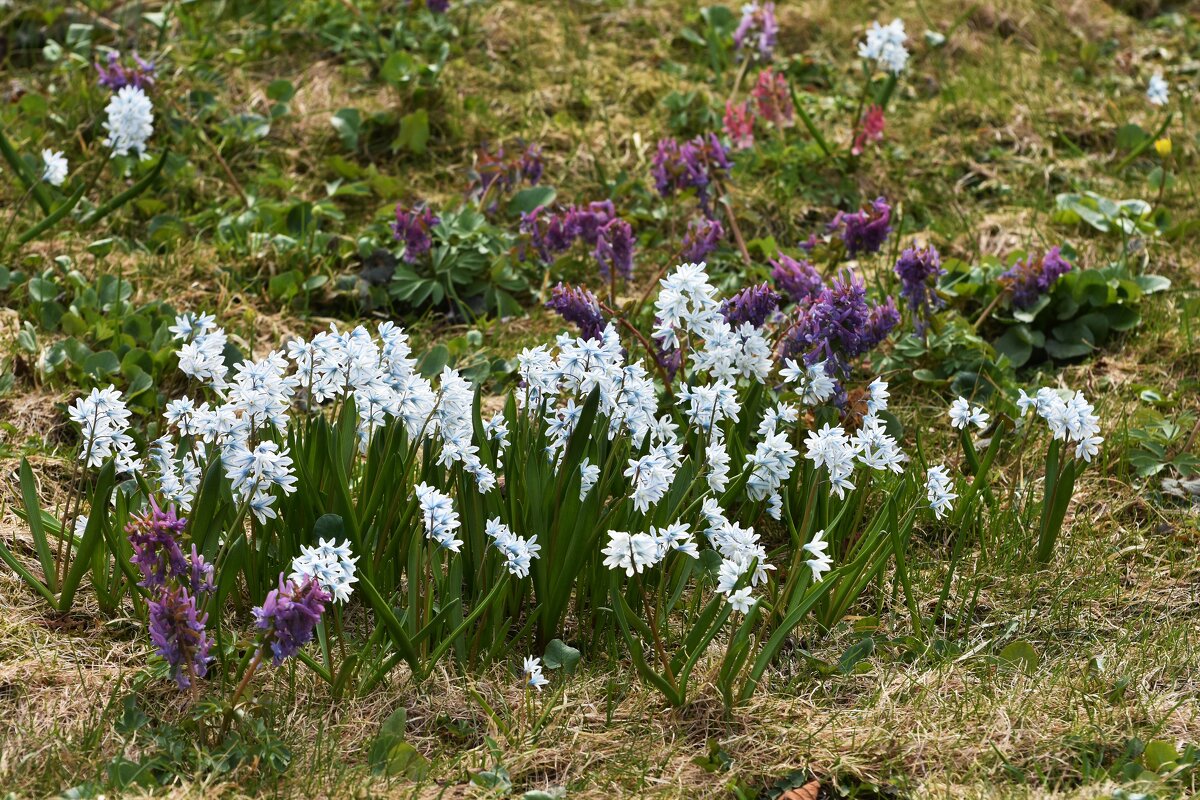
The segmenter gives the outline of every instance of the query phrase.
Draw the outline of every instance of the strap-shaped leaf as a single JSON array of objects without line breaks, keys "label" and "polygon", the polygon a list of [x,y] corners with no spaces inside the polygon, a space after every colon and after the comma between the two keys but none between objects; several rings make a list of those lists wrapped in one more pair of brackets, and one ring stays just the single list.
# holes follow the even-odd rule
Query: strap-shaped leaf
[{"label": "strap-shaped leaf", "polygon": [[107,510],[115,482],[115,461],[109,460],[100,472],[90,506],[93,512],[90,516],[73,563],[64,581],[57,608],[62,614],[70,611],[79,585],[90,566],[93,552],[103,538],[102,529],[106,515],[100,509]]}]

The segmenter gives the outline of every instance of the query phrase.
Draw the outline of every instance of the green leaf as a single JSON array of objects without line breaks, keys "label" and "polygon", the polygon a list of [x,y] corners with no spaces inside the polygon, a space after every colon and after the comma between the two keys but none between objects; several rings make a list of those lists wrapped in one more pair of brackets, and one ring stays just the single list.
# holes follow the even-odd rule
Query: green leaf
[{"label": "green leaf", "polygon": [[26,458],[22,457],[19,470],[20,484],[26,520],[33,538],[46,583],[51,591],[57,591],[57,582],[56,565],[45,533],[37,489],[32,470]]},{"label": "green leaf", "polygon": [[1153,740],[1145,746],[1143,754],[1143,762],[1146,768],[1157,773],[1167,766],[1176,763],[1179,759],[1179,754],[1175,746],[1170,742],[1163,740]]},{"label": "green leaf", "polygon": [[401,118],[399,132],[392,144],[392,151],[406,150],[413,153],[420,154],[425,153],[427,143],[430,137],[429,120],[428,112],[424,109],[419,109]]},{"label": "green leaf", "polygon": [[848,648],[839,661],[836,668],[837,672],[844,675],[854,672],[860,663],[874,653],[875,647],[875,639],[870,636],[866,636],[858,642]]},{"label": "green leaf", "polygon": [[341,139],[343,146],[349,150],[357,150],[362,123],[361,113],[355,108],[344,108],[337,111],[331,118],[331,123]]},{"label": "green leaf", "polygon": [[323,539],[330,540],[339,540],[343,538],[344,525],[342,517],[340,515],[329,513],[322,516],[314,523],[312,535],[314,541]]},{"label": "green leaf", "polygon": [[1158,275],[1149,274],[1137,276],[1135,281],[1145,294],[1150,294],[1164,291],[1170,288],[1172,282],[1168,278]]},{"label": "green leaf", "polygon": [[1028,674],[1034,672],[1040,664],[1040,658],[1031,644],[1023,639],[1011,643],[1002,649],[998,656],[999,660],[1013,668],[1018,669]]},{"label": "green leaf", "polygon": [[93,353],[86,358],[81,366],[83,372],[97,380],[103,379],[120,371],[120,362],[114,352],[107,350]]},{"label": "green leaf", "polygon": [[402,50],[398,50],[391,53],[385,61],[380,70],[380,77],[389,84],[397,86],[412,80],[416,73],[417,69],[416,59],[409,53]]},{"label": "green leaf", "polygon": [[560,639],[556,639],[550,641],[546,648],[543,658],[544,666],[549,669],[562,669],[565,675],[573,675],[582,656],[579,650],[568,645]]},{"label": "green leaf", "polygon": [[556,199],[557,193],[555,188],[547,185],[540,185],[520,190],[510,200],[507,207],[508,214],[512,216],[531,212],[537,208],[551,204]]},{"label": "green leaf", "polygon": [[115,481],[115,461],[109,460],[100,471],[90,505],[93,510],[63,586],[58,605],[59,612],[64,614],[70,611],[78,587],[90,564],[93,552],[102,538],[102,527],[106,513],[99,510],[108,508]]},{"label": "green leaf", "polygon": [[427,378],[433,377],[441,373],[448,364],[450,359],[450,350],[443,344],[439,344],[427,352],[420,360],[418,364],[418,370],[421,375]]}]

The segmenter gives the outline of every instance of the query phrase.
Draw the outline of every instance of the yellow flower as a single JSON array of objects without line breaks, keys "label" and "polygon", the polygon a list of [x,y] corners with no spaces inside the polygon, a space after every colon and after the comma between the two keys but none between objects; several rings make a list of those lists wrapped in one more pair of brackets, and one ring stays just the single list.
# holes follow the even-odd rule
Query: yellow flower
[{"label": "yellow flower", "polygon": [[1162,157],[1166,157],[1170,155],[1172,151],[1172,144],[1170,138],[1164,137],[1157,140],[1154,145],[1156,152]]}]

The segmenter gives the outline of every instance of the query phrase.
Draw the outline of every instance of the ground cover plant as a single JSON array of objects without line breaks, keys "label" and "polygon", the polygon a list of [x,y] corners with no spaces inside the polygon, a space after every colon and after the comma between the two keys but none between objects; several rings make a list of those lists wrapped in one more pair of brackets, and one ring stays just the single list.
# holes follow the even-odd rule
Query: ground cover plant
[{"label": "ground cover plant", "polygon": [[270,2],[0,3],[0,47],[10,80],[0,122],[5,227],[0,236],[0,462],[0,795],[15,797],[183,796],[842,797],[1188,797],[1200,782],[1200,709],[1196,694],[1198,448],[1195,92],[1200,20],[1186,3],[761,3]]}]

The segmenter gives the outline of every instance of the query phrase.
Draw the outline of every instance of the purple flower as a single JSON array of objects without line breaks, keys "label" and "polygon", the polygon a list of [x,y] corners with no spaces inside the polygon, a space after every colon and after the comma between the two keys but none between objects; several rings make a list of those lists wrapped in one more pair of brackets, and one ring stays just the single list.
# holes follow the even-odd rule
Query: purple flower
[{"label": "purple flower", "polygon": [[431,230],[440,223],[440,219],[426,206],[407,208],[397,204],[395,211],[396,221],[391,225],[395,239],[404,242],[405,247],[402,259],[409,263],[414,263],[432,248]]},{"label": "purple flower", "polygon": [[443,14],[447,12],[450,4],[450,0],[426,0],[426,6],[432,13],[439,14]]},{"label": "purple flower", "polygon": [[562,253],[570,248],[579,234],[578,223],[571,210],[550,213],[544,206],[540,206],[531,211],[521,215],[520,231],[528,235],[532,246],[537,252],[543,263],[550,264]]},{"label": "purple flower", "polygon": [[702,263],[710,253],[717,248],[725,232],[720,221],[704,218],[691,221],[683,240],[681,258],[684,263]]},{"label": "purple flower", "polygon": [[595,247],[602,228],[616,217],[615,207],[611,200],[589,202],[586,207],[580,207],[572,206],[569,211],[572,224],[577,236],[583,240],[588,246]]},{"label": "purple flower", "polygon": [[139,585],[145,588],[164,586],[168,579],[189,578],[192,568],[180,548],[176,538],[187,525],[187,519],[177,517],[173,505],[165,513],[151,496],[149,510],[139,516],[134,516],[125,529],[134,552],[131,560],[144,576]]},{"label": "purple flower", "polygon": [[203,593],[211,592],[215,590],[213,565],[206,563],[202,555],[198,551],[194,543],[191,550],[189,585],[193,596],[198,596]]},{"label": "purple flower", "polygon": [[681,144],[673,138],[665,138],[659,141],[658,148],[652,163],[651,171],[658,192],[665,199],[679,192],[694,188],[703,210],[708,214],[708,186],[722,173],[728,173],[732,166],[728,151],[715,134],[710,133]]},{"label": "purple flower", "polygon": [[523,178],[531,185],[535,186],[539,183],[544,171],[544,166],[541,153],[541,148],[535,144],[530,144],[525,150],[520,159],[518,169]]},{"label": "purple flower", "polygon": [[1012,305],[1019,309],[1026,309],[1034,305],[1040,296],[1048,292],[1057,280],[1072,269],[1071,264],[1061,257],[1060,247],[1055,246],[1041,256],[1033,254],[1023,261],[1018,261],[1008,270],[1001,275],[999,281],[1003,289],[1012,291]]},{"label": "purple flower", "polygon": [[[672,381],[683,362],[683,349],[676,347],[666,351],[659,339],[652,339],[655,360],[664,371],[668,381]],[[655,317],[654,329],[661,327],[661,320]]]},{"label": "purple flower", "polygon": [[781,253],[778,259],[769,260],[773,267],[772,277],[778,287],[796,303],[818,296],[824,288],[822,278],[815,268],[807,260],[796,260]]},{"label": "purple flower", "polygon": [[939,253],[934,247],[930,246],[922,249],[910,248],[903,251],[894,268],[895,272],[901,283],[901,294],[914,318],[914,327],[918,334],[924,334],[934,311],[943,306],[944,302],[935,290],[938,278],[946,273],[941,266]]},{"label": "purple flower", "polygon": [[773,312],[778,308],[780,296],[772,290],[766,282],[758,285],[748,287],[723,302],[720,311],[727,322],[735,329],[748,322],[757,328],[761,328]]},{"label": "purple flower", "polygon": [[891,209],[886,200],[880,196],[869,207],[853,213],[839,212],[828,226],[831,231],[842,228],[842,237],[849,255],[854,256],[860,253],[873,253],[879,251],[891,230],[890,223]]},{"label": "purple flower", "polygon": [[273,663],[277,666],[309,642],[331,596],[313,576],[300,583],[287,581],[284,574],[280,572],[278,589],[270,590],[262,606],[253,608],[257,628],[264,631],[263,646],[269,645],[273,654]]},{"label": "purple flower", "polygon": [[204,677],[207,671],[210,643],[205,630],[208,614],[197,614],[194,596],[190,596],[185,588],[179,587],[168,589],[164,586],[160,588],[159,599],[149,602],[150,636],[158,654],[170,664],[174,678],[181,689],[189,688],[193,678]]},{"label": "purple flower", "polygon": [[602,278],[606,282],[611,280],[613,274],[627,281],[633,278],[633,255],[635,240],[631,225],[618,217],[611,220],[600,229],[594,252]]},{"label": "purple flower", "polygon": [[576,325],[584,339],[601,340],[603,332],[607,324],[595,295],[585,288],[566,285],[560,282],[552,291],[552,298],[546,302],[546,307],[556,312],[567,322]]},{"label": "purple flower", "polygon": [[867,303],[864,283],[854,272],[847,270],[817,295],[798,303],[795,321],[786,333],[784,339],[783,356],[793,358],[802,357],[807,365],[826,360],[831,376],[844,378],[849,375],[853,362],[879,345],[899,322],[899,314],[891,297],[882,305]]},{"label": "purple flower", "polygon": [[107,87],[114,93],[126,86],[132,85],[147,91],[153,87],[155,80],[154,76],[156,69],[154,63],[143,60],[136,53],[132,54],[136,66],[126,67],[120,63],[120,53],[111,50],[107,55],[107,64],[103,65],[97,62],[94,65],[99,75],[98,81],[99,85]]},{"label": "purple flower", "polygon": [[774,2],[766,2],[761,5],[757,2],[752,2],[742,7],[743,15],[733,36],[735,50],[741,50],[750,36],[756,35],[758,52],[761,59],[766,61],[771,59],[778,31],[777,23],[774,12],[775,6]]}]

